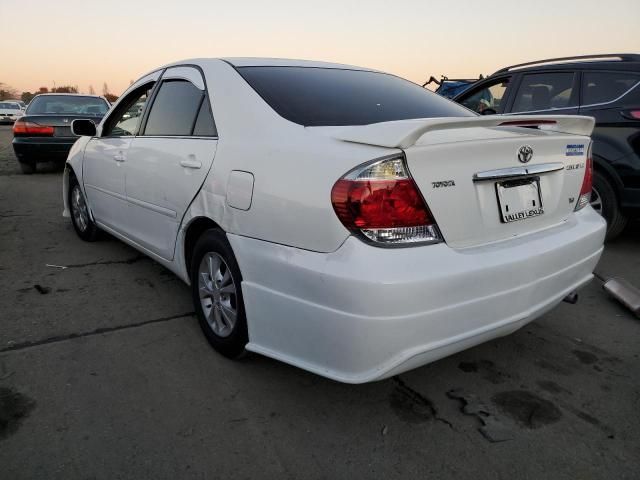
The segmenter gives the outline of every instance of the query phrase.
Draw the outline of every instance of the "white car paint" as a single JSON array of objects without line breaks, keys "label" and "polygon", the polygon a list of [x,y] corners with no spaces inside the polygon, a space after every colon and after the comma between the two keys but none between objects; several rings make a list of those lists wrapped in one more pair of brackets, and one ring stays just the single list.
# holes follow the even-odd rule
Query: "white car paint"
[{"label": "white car paint", "polygon": [[[24,115],[24,111],[21,108],[19,103],[12,101],[0,101],[0,121],[9,122],[15,122],[16,120]],[[7,109],[8,105],[5,107],[6,104],[10,104],[14,106],[18,108],[8,108]]]},{"label": "white car paint", "polygon": [[[83,187],[93,219],[102,228],[160,262],[189,284],[185,255],[185,236],[193,221],[207,217],[225,231],[240,266],[249,337],[246,348],[340,381],[358,383],[388,377],[514,330],[551,309],[567,295],[588,282],[601,253],[605,230],[604,220],[589,207],[574,213],[572,200],[580,191],[584,170],[563,168],[586,158],[565,157],[565,144],[580,142],[588,145],[594,119],[564,116],[518,117],[518,122],[546,119],[556,123],[552,128],[536,130],[498,125],[510,117],[405,120],[353,127],[304,127],[280,117],[233,68],[245,65],[307,66],[342,69],[343,65],[276,59],[193,59],[163,67],[174,78],[188,79],[198,88],[207,90],[219,138],[99,137],[109,113],[98,128],[98,137],[79,139],[69,155],[68,164]],[[363,242],[344,227],[331,206],[331,188],[347,171],[377,158],[402,153],[445,238],[442,244],[383,249]],[[540,175],[545,198],[545,215],[507,224],[500,223],[493,183],[473,182],[474,173],[517,166],[517,147],[530,144],[537,153],[529,165],[561,163],[561,170]],[[111,113],[128,93],[160,76],[161,68],[136,81],[112,108]],[[455,188],[431,188],[435,180],[455,182]],[[65,213],[68,217],[68,170],[63,185]]]}]

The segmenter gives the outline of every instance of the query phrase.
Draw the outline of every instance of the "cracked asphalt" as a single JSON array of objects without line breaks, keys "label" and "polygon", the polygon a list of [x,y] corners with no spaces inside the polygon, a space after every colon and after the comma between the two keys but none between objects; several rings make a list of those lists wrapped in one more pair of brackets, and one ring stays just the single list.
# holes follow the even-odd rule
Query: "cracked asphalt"
[{"label": "cracked asphalt", "polygon": [[[68,220],[61,217],[61,173],[52,165],[44,165],[37,175],[21,176],[10,146],[10,127],[0,125],[0,479],[31,479],[322,478],[547,479],[640,479],[640,322],[602,292],[598,279],[582,291],[578,305],[564,304],[520,331],[386,381],[357,386],[339,384],[254,354],[234,363],[212,352],[193,318],[189,289],[162,267],[112,238],[88,245],[77,238]],[[620,275],[640,287],[640,229],[636,223],[618,241],[609,245],[597,271],[603,278]]]}]

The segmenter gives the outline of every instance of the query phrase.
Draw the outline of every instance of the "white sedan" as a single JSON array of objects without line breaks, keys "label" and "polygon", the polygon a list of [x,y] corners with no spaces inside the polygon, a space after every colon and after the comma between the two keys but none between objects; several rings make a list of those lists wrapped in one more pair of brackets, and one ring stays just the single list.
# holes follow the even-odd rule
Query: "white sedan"
[{"label": "white sedan", "polygon": [[542,315],[591,280],[603,247],[606,223],[589,205],[593,169],[590,148],[591,118],[572,116],[482,116],[394,75],[352,66],[290,60],[236,58],[190,60],[161,67],[139,79],[124,93],[97,127],[88,120],[75,120],[73,130],[81,136],[70,153],[63,180],[65,211],[81,239],[94,240],[103,229],[165,266],[191,286],[195,309],[204,334],[217,351],[235,358],[248,349],[339,381],[357,383],[382,379],[511,332]]},{"label": "white sedan", "polygon": [[20,106],[17,102],[9,101],[0,101],[0,123],[13,123],[19,118],[25,115]]}]

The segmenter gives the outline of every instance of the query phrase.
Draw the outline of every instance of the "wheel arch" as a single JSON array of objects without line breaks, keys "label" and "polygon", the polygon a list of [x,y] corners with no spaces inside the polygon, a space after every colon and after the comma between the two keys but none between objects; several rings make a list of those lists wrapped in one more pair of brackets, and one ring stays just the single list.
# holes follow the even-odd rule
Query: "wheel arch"
[{"label": "wheel arch", "polygon": [[71,175],[76,176],[72,166],[66,163],[63,173],[63,183],[62,187],[63,193],[63,217],[70,218],[69,194],[70,182]]},{"label": "wheel arch", "polygon": [[194,248],[197,241],[204,232],[210,229],[217,229],[224,232],[220,225],[208,217],[200,216],[192,219],[186,227],[184,237],[184,244],[183,253],[185,266],[187,274],[187,278],[190,278],[191,272],[191,264]]},{"label": "wheel arch", "polygon": [[624,187],[623,183],[619,176],[615,170],[607,160],[595,154],[593,158],[594,162],[594,168],[596,172],[601,174],[609,181],[613,188],[619,203],[622,191]]},{"label": "wheel arch", "polygon": [[63,217],[70,217],[70,213],[68,199],[71,175],[76,178],[85,195],[85,199],[89,208],[89,214],[94,221],[92,209],[86,194],[86,189],[84,188],[83,173],[83,169],[84,153],[86,146],[92,137],[79,137],[73,145],[68,155],[63,174],[63,200],[64,204]]},{"label": "wheel arch", "polygon": [[73,166],[67,162],[63,172],[63,203],[64,207],[63,212],[63,217],[67,218],[71,218],[69,200],[70,183],[72,178],[75,178],[83,192],[88,208],[88,212],[91,220],[95,222],[95,218],[88,198],[86,194],[86,190],[83,185],[81,179],[77,174]]}]

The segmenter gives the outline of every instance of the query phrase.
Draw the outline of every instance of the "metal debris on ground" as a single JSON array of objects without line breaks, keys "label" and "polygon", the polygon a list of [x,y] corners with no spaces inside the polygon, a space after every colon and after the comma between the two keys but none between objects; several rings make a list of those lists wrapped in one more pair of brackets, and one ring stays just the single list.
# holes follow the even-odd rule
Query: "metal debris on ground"
[{"label": "metal debris on ground", "polygon": [[640,290],[624,279],[620,278],[613,278],[608,280],[604,283],[603,288],[606,292],[625,306],[638,317],[640,317]]},{"label": "metal debris on ground", "polygon": [[50,264],[46,264],[46,267],[62,269],[63,270],[68,268],[67,266],[63,266]]}]

